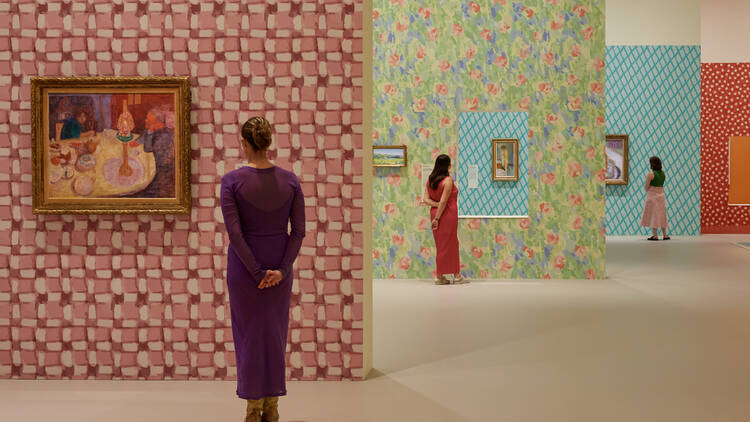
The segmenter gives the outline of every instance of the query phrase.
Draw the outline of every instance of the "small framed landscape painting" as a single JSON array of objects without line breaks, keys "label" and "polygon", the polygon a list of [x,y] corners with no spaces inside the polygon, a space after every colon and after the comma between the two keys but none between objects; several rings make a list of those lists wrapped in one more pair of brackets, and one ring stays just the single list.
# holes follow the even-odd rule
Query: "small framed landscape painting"
[{"label": "small framed landscape painting", "polygon": [[35,213],[79,214],[92,213],[188,213],[190,209],[190,88],[188,77],[85,77],[58,78],[38,77],[31,80],[32,96],[32,133],[33,209]]},{"label": "small framed landscape painting", "polygon": [[628,135],[619,134],[617,135],[606,135],[606,143],[605,147],[606,157],[606,176],[605,181],[607,185],[628,185]]},{"label": "small framed landscape painting", "polygon": [[518,181],[518,149],[519,145],[517,139],[509,139],[492,139],[492,180],[497,181]]},{"label": "small framed landscape painting", "polygon": [[407,164],[407,150],[406,146],[373,146],[373,167],[405,167]]}]

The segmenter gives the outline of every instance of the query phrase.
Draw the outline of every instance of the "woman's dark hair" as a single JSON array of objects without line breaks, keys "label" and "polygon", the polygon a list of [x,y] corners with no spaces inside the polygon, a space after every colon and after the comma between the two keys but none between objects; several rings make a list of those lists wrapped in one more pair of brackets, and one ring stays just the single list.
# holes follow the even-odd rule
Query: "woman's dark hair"
[{"label": "woman's dark hair", "polygon": [[649,160],[651,169],[655,171],[661,171],[662,169],[662,163],[659,157],[655,156],[652,156]]},{"label": "woman's dark hair", "polygon": [[437,189],[438,186],[443,179],[449,176],[449,169],[451,162],[449,155],[441,154],[436,158],[434,167],[432,172],[429,177],[429,185],[431,189]]},{"label": "woman's dark hair", "polygon": [[241,131],[242,136],[255,151],[265,150],[271,145],[271,127],[269,122],[264,117],[257,116],[250,119],[243,124]]}]

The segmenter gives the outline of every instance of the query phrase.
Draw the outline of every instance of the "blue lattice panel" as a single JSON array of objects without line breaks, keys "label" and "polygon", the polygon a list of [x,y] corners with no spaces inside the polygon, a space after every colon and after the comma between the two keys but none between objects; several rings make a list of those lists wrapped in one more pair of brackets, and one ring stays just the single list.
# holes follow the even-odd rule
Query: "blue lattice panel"
[{"label": "blue lattice panel", "polygon": [[[457,181],[459,188],[459,196],[458,200],[460,216],[522,216],[528,214],[528,114],[523,112],[465,112],[458,115],[458,162]],[[517,181],[492,181],[492,138],[516,138],[519,142],[519,177]],[[478,165],[478,188],[468,189],[468,177],[469,165]]]},{"label": "blue lattice panel", "polygon": [[608,46],[606,53],[607,72],[606,87],[606,110],[607,134],[629,134],[629,185],[607,185],[606,212],[607,235],[641,235],[651,231],[639,225],[645,196],[644,185],[649,168],[648,158],[654,154],[662,159],[667,178],[665,188],[670,233],[677,235],[700,235],[700,46]]}]

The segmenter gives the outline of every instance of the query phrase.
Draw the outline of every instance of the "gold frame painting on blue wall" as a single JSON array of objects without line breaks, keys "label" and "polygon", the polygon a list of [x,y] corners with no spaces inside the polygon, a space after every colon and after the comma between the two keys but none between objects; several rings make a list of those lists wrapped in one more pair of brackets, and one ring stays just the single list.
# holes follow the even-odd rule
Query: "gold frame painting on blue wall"
[{"label": "gold frame painting on blue wall", "polygon": [[506,138],[502,139],[492,139],[492,181],[517,181],[519,176],[518,172],[519,164],[519,143],[518,139],[512,138]]}]

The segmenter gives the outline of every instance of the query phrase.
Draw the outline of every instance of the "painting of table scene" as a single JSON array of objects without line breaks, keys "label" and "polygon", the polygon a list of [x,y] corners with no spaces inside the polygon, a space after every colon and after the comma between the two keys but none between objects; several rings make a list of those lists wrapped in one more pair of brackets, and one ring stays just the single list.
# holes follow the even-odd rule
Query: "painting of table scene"
[{"label": "painting of table scene", "polygon": [[45,183],[48,198],[110,198],[119,197],[142,198],[175,198],[176,181],[175,144],[175,93],[131,93],[48,93],[48,112],[46,126]]}]

